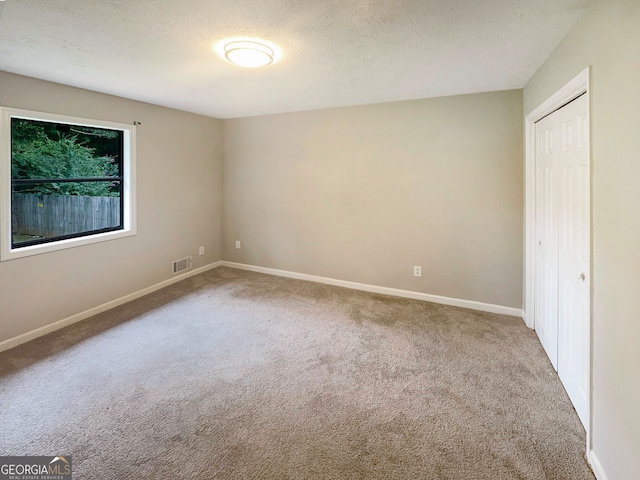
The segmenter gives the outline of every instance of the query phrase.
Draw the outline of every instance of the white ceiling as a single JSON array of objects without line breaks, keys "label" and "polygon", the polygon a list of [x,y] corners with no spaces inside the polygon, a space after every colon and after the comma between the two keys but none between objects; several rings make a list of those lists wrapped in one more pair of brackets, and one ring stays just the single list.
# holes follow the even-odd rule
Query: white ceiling
[{"label": "white ceiling", "polygon": [[[0,20],[0,70],[12,72],[220,118],[226,118],[500,90],[522,88],[568,32],[592,0],[115,0],[4,0]],[[216,55],[212,46],[222,39],[237,36],[262,38],[278,45],[282,50],[281,60],[263,69],[241,69]]]}]

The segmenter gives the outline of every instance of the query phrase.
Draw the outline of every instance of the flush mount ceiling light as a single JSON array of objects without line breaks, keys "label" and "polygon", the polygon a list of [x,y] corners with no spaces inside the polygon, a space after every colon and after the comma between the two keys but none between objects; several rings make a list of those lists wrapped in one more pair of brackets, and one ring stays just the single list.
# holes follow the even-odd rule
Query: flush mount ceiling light
[{"label": "flush mount ceiling light", "polygon": [[255,68],[270,65],[274,60],[274,50],[268,46],[255,41],[241,40],[236,41],[232,41],[224,45],[224,55],[227,60],[240,66],[251,68]]}]

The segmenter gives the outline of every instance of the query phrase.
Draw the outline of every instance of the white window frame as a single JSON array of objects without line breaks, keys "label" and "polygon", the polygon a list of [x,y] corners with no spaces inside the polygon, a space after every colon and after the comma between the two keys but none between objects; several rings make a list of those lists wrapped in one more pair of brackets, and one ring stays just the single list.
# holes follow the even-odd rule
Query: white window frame
[{"label": "white window frame", "polygon": [[[4,261],[102,242],[137,235],[136,217],[136,125],[126,124],[25,110],[0,106],[0,261]],[[57,241],[36,245],[12,248],[11,175],[11,118],[15,118],[118,130],[123,132],[122,192],[124,207],[122,212],[123,218],[123,229]]]}]

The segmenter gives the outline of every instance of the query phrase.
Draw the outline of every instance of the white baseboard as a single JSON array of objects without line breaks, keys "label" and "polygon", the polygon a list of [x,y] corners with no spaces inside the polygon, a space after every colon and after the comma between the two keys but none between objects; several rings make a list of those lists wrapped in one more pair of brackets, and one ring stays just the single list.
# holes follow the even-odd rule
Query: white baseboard
[{"label": "white baseboard", "polygon": [[223,263],[219,261],[181,274],[159,283],[124,296],[55,322],[25,333],[4,341],[0,343],[0,352],[7,350],[70,325],[86,319],[161,289],[170,285],[212,269],[219,267]]},{"label": "white baseboard", "polygon": [[454,306],[487,312],[520,317],[524,314],[521,309],[473,301],[427,294],[419,292],[377,286],[311,275],[244,264],[226,261],[222,261],[222,266],[238,269],[291,278],[309,281],[337,286],[374,293],[413,299]]},{"label": "white baseboard", "polygon": [[588,457],[588,460],[590,464],[594,474],[597,480],[608,480],[603,468],[601,464],[594,451],[590,450]]},{"label": "white baseboard", "polygon": [[225,261],[219,261],[181,274],[159,283],[71,316],[4,341],[0,342],[0,352],[5,351],[27,342],[116,307],[188,278],[221,266],[309,281],[375,293],[419,300],[465,308],[481,311],[520,317],[524,315],[520,309],[467,300],[446,297],[386,287],[377,286],[275,269]]}]

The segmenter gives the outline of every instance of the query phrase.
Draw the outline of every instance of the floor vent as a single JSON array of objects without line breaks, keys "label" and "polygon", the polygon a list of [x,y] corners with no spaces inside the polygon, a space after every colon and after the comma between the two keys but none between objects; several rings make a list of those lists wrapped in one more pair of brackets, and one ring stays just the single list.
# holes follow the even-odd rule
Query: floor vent
[{"label": "floor vent", "polygon": [[186,258],[179,260],[174,261],[173,264],[173,274],[175,274],[192,268],[192,257],[186,257]]}]

